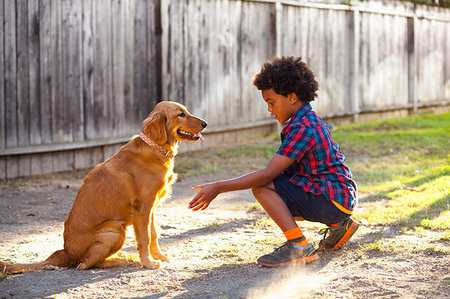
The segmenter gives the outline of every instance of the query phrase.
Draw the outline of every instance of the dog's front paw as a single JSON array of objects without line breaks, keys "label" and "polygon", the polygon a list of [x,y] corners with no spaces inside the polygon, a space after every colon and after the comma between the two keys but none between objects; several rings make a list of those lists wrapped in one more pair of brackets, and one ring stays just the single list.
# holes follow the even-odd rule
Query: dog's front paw
[{"label": "dog's front paw", "polygon": [[159,266],[161,266],[159,261],[155,261],[145,260],[146,261],[141,261],[142,266],[146,268],[153,269],[157,269],[161,267]]},{"label": "dog's front paw", "polygon": [[159,253],[151,253],[153,259],[156,260],[160,260],[166,262],[170,260],[167,255],[161,254],[163,253],[157,252]]}]

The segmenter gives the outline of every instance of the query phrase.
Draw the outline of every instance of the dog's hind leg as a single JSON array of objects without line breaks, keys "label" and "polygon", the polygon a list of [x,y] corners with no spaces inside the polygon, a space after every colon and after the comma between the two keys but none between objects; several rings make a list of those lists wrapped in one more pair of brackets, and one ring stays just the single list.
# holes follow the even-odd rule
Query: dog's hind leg
[{"label": "dog's hind leg", "polygon": [[116,252],[120,250],[125,240],[125,229],[115,229],[108,225],[108,227],[101,228],[95,237],[94,241],[88,249],[81,259],[77,269],[83,270],[88,269],[94,266],[100,265],[107,258]]},{"label": "dog's hind leg", "polygon": [[114,257],[111,257],[101,262],[94,265],[94,267],[103,268],[109,268],[125,266],[131,265],[138,266],[142,265],[138,262],[130,258],[117,256]]}]

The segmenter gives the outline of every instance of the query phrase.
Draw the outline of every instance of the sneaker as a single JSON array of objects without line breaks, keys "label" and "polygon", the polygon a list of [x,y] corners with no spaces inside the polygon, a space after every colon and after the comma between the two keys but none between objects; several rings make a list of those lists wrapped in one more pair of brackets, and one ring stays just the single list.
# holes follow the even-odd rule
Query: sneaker
[{"label": "sneaker", "polygon": [[328,227],[318,232],[324,235],[323,240],[320,241],[319,246],[319,250],[335,250],[340,248],[343,244],[349,240],[351,236],[355,233],[359,226],[358,222],[349,217],[341,223],[336,227]]},{"label": "sneaker", "polygon": [[257,260],[258,264],[268,267],[276,267],[285,266],[296,263],[303,264],[309,263],[318,260],[319,256],[311,243],[306,247],[302,247],[292,242],[288,241],[278,248],[272,253],[262,256]]}]

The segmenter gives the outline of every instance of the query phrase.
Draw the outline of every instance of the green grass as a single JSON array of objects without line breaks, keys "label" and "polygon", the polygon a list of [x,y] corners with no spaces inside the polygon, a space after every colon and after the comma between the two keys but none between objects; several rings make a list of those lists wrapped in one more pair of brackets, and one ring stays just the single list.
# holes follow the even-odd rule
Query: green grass
[{"label": "green grass", "polygon": [[448,193],[450,184],[450,113],[436,115],[428,114],[343,126],[333,132],[333,136],[341,146],[350,167],[358,184],[361,201],[359,208],[355,214],[355,218],[365,218],[369,224],[385,224],[446,230],[450,229],[450,198]]},{"label": "green grass", "polygon": [[[356,219],[364,219],[371,225],[397,225],[407,229],[440,231],[441,239],[449,240],[450,216],[450,198],[449,194],[450,178],[450,113],[444,114],[425,114],[399,118],[337,126],[332,132],[333,137],[341,147],[359,188],[360,204],[354,215]],[[241,145],[181,155],[177,160],[176,170],[182,177],[223,172],[231,177],[264,168],[268,161],[274,154],[279,145],[279,138],[276,133],[263,139],[257,139]]]}]

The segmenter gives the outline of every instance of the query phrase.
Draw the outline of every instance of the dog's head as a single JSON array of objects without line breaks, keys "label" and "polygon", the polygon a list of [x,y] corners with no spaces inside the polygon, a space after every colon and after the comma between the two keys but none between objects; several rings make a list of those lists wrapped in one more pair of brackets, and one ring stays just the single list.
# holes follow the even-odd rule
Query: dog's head
[{"label": "dog's head", "polygon": [[167,144],[172,145],[179,141],[187,141],[194,142],[203,138],[200,132],[207,126],[207,122],[200,118],[196,117],[189,113],[186,107],[178,103],[170,101],[162,101],[156,105],[154,109],[144,121],[143,124],[142,132],[156,143],[162,145]]}]

